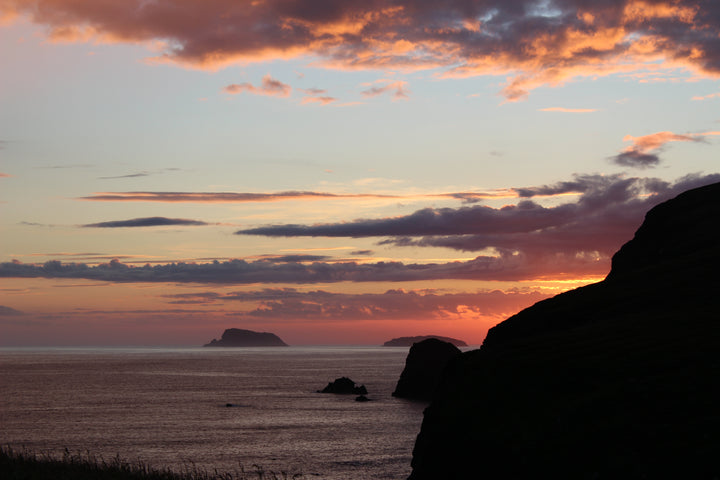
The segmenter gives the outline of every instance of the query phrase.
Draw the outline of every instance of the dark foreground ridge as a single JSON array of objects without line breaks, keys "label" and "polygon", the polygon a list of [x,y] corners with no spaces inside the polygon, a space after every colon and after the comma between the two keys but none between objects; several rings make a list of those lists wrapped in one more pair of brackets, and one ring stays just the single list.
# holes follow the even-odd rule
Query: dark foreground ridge
[{"label": "dark foreground ridge", "polygon": [[206,347],[244,347],[287,346],[279,337],[272,333],[264,332],[256,332],[242,329],[232,328],[224,331],[220,340],[214,339],[208,344],[204,345]]},{"label": "dark foreground ridge", "polygon": [[423,336],[415,336],[395,338],[384,343],[383,346],[399,347],[410,346],[414,344],[431,338],[440,340],[444,342],[448,342],[457,347],[465,347],[468,345],[463,340],[455,339],[450,337],[446,337],[434,335],[427,335]]},{"label": "dark foreground ridge", "polygon": [[686,192],[652,209],[633,238],[614,255],[610,274],[602,282],[573,290],[536,304],[492,328],[480,349],[463,354],[447,368],[432,404],[428,408],[414,448],[411,480],[477,478],[489,479],[562,478],[584,479],[665,478],[703,479],[720,478],[720,282],[720,183]]}]

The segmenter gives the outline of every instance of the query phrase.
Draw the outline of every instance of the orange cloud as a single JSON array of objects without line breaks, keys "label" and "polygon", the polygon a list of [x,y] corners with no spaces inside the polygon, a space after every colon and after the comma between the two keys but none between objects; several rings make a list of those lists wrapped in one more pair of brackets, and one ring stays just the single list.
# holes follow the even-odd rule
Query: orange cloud
[{"label": "orange cloud", "polygon": [[589,113],[596,112],[598,109],[578,109],[559,107],[551,107],[547,108],[539,109],[539,111],[551,112],[574,113]]},{"label": "orange cloud", "polygon": [[[637,72],[653,68],[708,77],[720,76],[720,50],[717,46],[720,23],[720,5],[713,1],[681,0],[596,0],[566,0],[552,3],[552,9],[538,7],[537,0],[490,0],[483,2],[468,0],[428,2],[377,0],[370,2],[334,2],[266,0],[248,3],[229,0],[208,2],[125,0],[121,2],[93,0],[0,0],[0,19],[6,23],[20,16],[47,27],[51,41],[143,44],[156,53],[153,62],[170,62],[200,69],[216,69],[227,65],[301,57],[312,58],[316,65],[346,70],[375,69],[406,71],[441,68],[440,76],[507,75],[508,79],[502,94],[510,101],[519,100],[541,85],[557,86],[574,79]],[[284,95],[287,90],[241,84],[228,91]],[[404,98],[406,91],[395,88],[395,98]]]},{"label": "orange cloud", "polygon": [[634,137],[630,135],[626,135],[623,139],[623,141],[632,141],[633,145],[628,148],[635,148],[645,151],[659,148],[670,142],[681,141],[685,142],[692,141],[700,141],[701,136],[695,135],[685,135],[677,134],[667,131],[665,131],[639,137]]},{"label": "orange cloud", "polygon": [[692,99],[694,101],[700,101],[709,99],[714,98],[720,98],[720,92],[716,93],[710,94],[703,96],[693,96]]}]

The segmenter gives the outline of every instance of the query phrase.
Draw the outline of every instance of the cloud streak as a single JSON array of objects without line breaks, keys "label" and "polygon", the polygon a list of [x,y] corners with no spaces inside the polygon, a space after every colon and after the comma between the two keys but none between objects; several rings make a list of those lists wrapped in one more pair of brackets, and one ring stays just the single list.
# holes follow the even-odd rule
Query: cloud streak
[{"label": "cloud streak", "polygon": [[553,107],[549,107],[547,108],[539,109],[539,111],[548,112],[571,113],[590,113],[597,112],[597,109],[585,108],[575,108]]},{"label": "cloud streak", "polygon": [[136,266],[125,264],[117,260],[97,265],[81,263],[64,263],[54,260],[38,265],[15,262],[0,263],[0,278],[77,278],[122,283],[159,283],[250,284],[260,283],[273,284],[305,284],[351,282],[405,282],[448,279],[511,281],[537,279],[575,279],[586,276],[600,277],[608,272],[608,265],[599,263],[596,258],[556,255],[552,258],[530,259],[522,255],[504,253],[496,256],[480,256],[470,261],[442,263],[426,263],[380,262],[373,263],[343,262],[315,262],[309,263],[256,260],[251,262],[238,259],[223,262],[201,263],[174,262],[169,264]]},{"label": "cloud streak", "polygon": [[77,199],[88,201],[131,202],[156,202],[179,203],[230,203],[267,202],[291,200],[354,199],[364,199],[371,198],[384,199],[403,198],[395,195],[363,194],[336,194],[323,192],[297,191],[270,193],[222,192],[154,192],[138,191],[136,192],[100,192]]},{"label": "cloud streak", "polygon": [[[603,276],[608,272],[612,253],[630,239],[651,207],[688,189],[720,181],[720,174],[691,175],[669,182],[655,178],[591,175],[579,175],[567,182],[514,189],[521,201],[500,208],[478,205],[455,208],[426,208],[404,216],[315,225],[274,225],[237,231],[238,235],[357,237],[376,237],[382,245],[425,247],[440,247],[480,253],[472,260],[441,263],[422,263],[335,261],[322,257],[294,256],[258,258],[252,261],[237,259],[222,262],[200,263],[179,262],[135,267],[116,260],[98,265],[52,261],[39,265],[12,262],[0,264],[0,277],[82,278],[115,282],[161,282],[239,284],[266,283],[304,284],[346,282],[403,282],[446,279],[513,281],[545,279],[572,279]],[[534,197],[572,193],[575,200],[549,207],[535,203]]]},{"label": "cloud streak", "polygon": [[[720,5],[714,0],[555,0],[547,3],[536,0],[504,1],[449,0],[430,2],[403,0],[373,0],[365,2],[347,2],[262,0],[248,4],[229,0],[202,2],[128,0],[121,2],[89,0],[0,0],[0,12],[4,17],[23,16],[47,28],[51,42],[141,43],[160,51],[151,61],[169,62],[202,69],[214,69],[233,64],[293,58],[314,58],[316,66],[346,70],[368,69],[406,71],[440,68],[440,77],[464,77],[482,75],[504,75],[508,79],[501,93],[510,101],[522,99],[533,89],[543,85],[556,86],[574,79],[619,74],[632,74],[683,69],[697,76],[720,76],[720,50],[717,35],[720,25]],[[239,83],[237,90],[263,94],[276,90]]]},{"label": "cloud streak", "polygon": [[273,78],[268,74],[263,77],[262,80],[261,86],[257,87],[249,83],[233,84],[227,86],[223,88],[223,92],[229,94],[238,94],[246,92],[251,94],[260,95],[282,97],[289,97],[292,91],[292,87]]},{"label": "cloud streak", "polygon": [[137,227],[175,226],[202,226],[211,225],[206,222],[202,221],[187,219],[182,219],[162,217],[145,217],[133,219],[116,221],[109,221],[82,225],[85,228],[114,228]]},{"label": "cloud streak", "polygon": [[321,290],[304,292],[293,288],[270,288],[256,291],[222,294],[207,292],[167,295],[170,304],[196,304],[209,305],[228,302],[238,302],[252,304],[256,307],[233,315],[250,320],[282,320],[290,318],[297,320],[359,321],[364,320],[412,320],[466,318],[474,316],[501,319],[549,296],[536,291],[520,292],[485,291],[470,293],[440,293],[432,291],[410,291],[395,289],[380,293],[351,294],[330,292]]},{"label": "cloud streak", "polygon": [[[522,199],[516,204],[497,208],[480,205],[458,208],[426,208],[405,216],[374,219],[361,219],[349,222],[313,225],[273,225],[239,230],[235,234],[281,237],[321,236],[330,237],[387,237],[381,245],[443,247],[466,251],[479,251],[492,248],[509,257],[522,253],[527,261],[532,262],[558,255],[579,255],[605,259],[630,238],[645,214],[651,207],[689,188],[720,181],[720,174],[705,176],[691,175],[672,183],[653,178],[626,178],[621,175],[608,176],[594,175],[577,176],[574,180],[545,186],[514,189]],[[576,201],[547,208],[530,199],[542,195],[560,195],[568,193],[580,194]]]}]

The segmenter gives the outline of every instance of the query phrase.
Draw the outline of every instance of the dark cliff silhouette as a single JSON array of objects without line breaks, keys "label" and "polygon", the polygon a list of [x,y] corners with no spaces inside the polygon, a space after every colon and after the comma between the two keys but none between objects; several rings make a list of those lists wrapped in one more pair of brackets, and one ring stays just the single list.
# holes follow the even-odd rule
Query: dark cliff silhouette
[{"label": "dark cliff silhouette", "polygon": [[393,347],[400,346],[411,346],[416,343],[432,338],[453,344],[457,347],[465,347],[468,345],[463,340],[455,339],[450,337],[446,337],[434,335],[427,335],[423,336],[415,336],[395,338],[384,343],[383,346],[389,346]]},{"label": "dark cliff silhouette", "polygon": [[720,478],[720,206],[720,183],[686,192],[650,210],[634,237],[613,256],[612,270],[604,281],[565,293],[533,305],[491,329],[480,349],[463,354],[448,367],[426,415],[414,449],[411,480],[438,479],[615,478]]},{"label": "dark cliff silhouette", "polygon": [[246,347],[269,346],[288,346],[279,337],[272,333],[264,332],[256,332],[242,329],[232,328],[224,331],[220,340],[214,339],[208,344],[204,345],[206,347]]},{"label": "dark cliff silhouette", "polygon": [[454,344],[434,338],[429,338],[412,345],[409,351],[404,368],[392,396],[420,400],[430,400],[436,389],[444,369],[450,361],[460,355],[461,351]]}]

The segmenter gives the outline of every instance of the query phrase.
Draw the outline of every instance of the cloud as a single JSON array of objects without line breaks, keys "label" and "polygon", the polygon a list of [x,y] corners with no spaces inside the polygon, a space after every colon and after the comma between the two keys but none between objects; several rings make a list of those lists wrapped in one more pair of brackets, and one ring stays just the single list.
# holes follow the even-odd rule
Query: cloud
[{"label": "cloud", "polygon": [[57,225],[51,224],[46,224],[34,222],[32,222],[22,221],[17,223],[20,225],[36,227],[47,227],[52,228],[57,227]]},{"label": "cloud", "polygon": [[[626,178],[621,175],[590,175],[576,176],[574,180],[551,185],[515,189],[521,199],[517,204],[496,208],[480,205],[457,208],[426,208],[404,216],[374,219],[361,219],[343,223],[308,225],[274,225],[238,230],[236,234],[280,237],[311,236],[340,237],[386,237],[380,244],[400,246],[444,247],[465,251],[479,251],[492,248],[500,253],[499,259],[510,262],[521,258],[512,256],[523,254],[529,263],[559,255],[558,260],[567,261],[566,256],[578,255],[605,261],[630,237],[642,221],[644,214],[653,206],[689,188],[720,181],[720,173],[706,176],[694,175],[684,177],[672,183],[652,178]],[[574,201],[550,207],[542,206],[528,198],[541,195],[560,195],[575,192],[580,196]]]},{"label": "cloud", "polygon": [[710,94],[703,96],[693,96],[692,99],[694,101],[700,101],[715,98],[720,98],[720,92],[716,93]]},{"label": "cloud", "polygon": [[306,96],[301,100],[301,104],[318,103],[322,105],[327,105],[338,100],[334,97],[326,96]]},{"label": "cloud", "polygon": [[110,176],[96,177],[99,179],[114,179],[131,178],[135,178],[148,176],[151,174],[148,172],[139,172],[137,173],[124,175],[116,176]]},{"label": "cloud", "polygon": [[12,175],[1,172],[0,173],[0,178],[7,178],[12,176]]},{"label": "cloud", "polygon": [[117,221],[109,221],[83,225],[84,228],[112,228],[135,227],[175,226],[205,226],[210,224],[202,221],[186,219],[177,219],[162,217],[145,217],[143,218],[139,218]]},{"label": "cloud", "polygon": [[534,259],[507,251],[497,255],[479,256],[472,260],[422,264],[397,262],[358,263],[353,261],[300,263],[296,262],[281,263],[259,260],[250,262],[238,259],[223,262],[199,263],[176,262],[156,265],[133,266],[116,260],[96,265],[81,263],[66,263],[56,260],[48,261],[41,265],[12,262],[0,263],[0,278],[74,278],[123,283],[159,283],[252,284],[258,283],[273,284],[303,284],[353,282],[405,282],[447,279],[510,281],[538,279],[574,279],[587,276],[597,277],[607,274],[609,264],[601,264],[595,257],[573,255]]},{"label": "cloud", "polygon": [[245,92],[258,95],[285,97],[289,97],[292,91],[292,87],[272,78],[269,74],[264,76],[260,87],[256,87],[250,83],[234,84],[229,85],[223,88],[223,92],[230,94],[239,94]]},{"label": "cloud", "polygon": [[184,202],[199,203],[230,203],[263,202],[290,200],[346,199],[351,198],[357,199],[374,198],[390,199],[399,197],[392,195],[362,194],[337,194],[322,192],[294,191],[271,193],[218,192],[139,192],[99,192],[89,196],[77,198],[81,200],[94,201],[134,201],[180,203]]},{"label": "cloud", "polygon": [[190,293],[164,296],[172,304],[212,304],[222,302],[242,302],[256,305],[252,310],[238,312],[234,315],[247,319],[304,319],[341,321],[374,320],[421,320],[437,318],[467,318],[473,316],[491,317],[500,320],[523,308],[550,296],[536,291],[522,292],[518,291],[504,292],[498,290],[467,293],[440,293],[432,291],[410,291],[395,289],[380,293],[351,294],[345,293],[336,293],[320,290],[304,292],[291,288],[269,288],[264,290],[231,293],[223,295],[213,292]]},{"label": "cloud", "polygon": [[[577,175],[572,180],[545,185],[515,189],[519,202],[499,208],[478,205],[455,208],[426,208],[404,216],[315,225],[277,225],[237,231],[241,235],[363,237],[377,237],[380,244],[393,246],[440,247],[479,253],[473,260],[439,263],[367,262],[333,260],[323,256],[293,255],[260,257],[251,261],[239,259],[201,263],[178,262],[139,266],[128,265],[116,260],[103,264],[65,263],[55,260],[40,265],[12,262],[0,264],[0,277],[84,278],[92,280],[118,282],[152,282],[237,284],[270,283],[302,284],[348,282],[404,282],[449,279],[516,281],[540,279],[572,279],[604,276],[609,271],[611,255],[631,237],[650,208],[688,189],[720,181],[720,174],[702,175],[687,175],[671,183],[655,178],[625,177],[621,175]],[[544,206],[534,201],[534,197],[573,194],[569,201],[551,206]]]},{"label": "cloud", "polygon": [[20,311],[7,306],[0,305],[0,317],[5,316],[14,316],[23,315],[24,313]]},{"label": "cloud", "polygon": [[[0,0],[0,14],[6,18],[26,16],[33,22],[46,26],[50,41],[144,44],[157,53],[153,62],[169,62],[202,69],[214,69],[233,64],[297,58],[314,58],[314,66],[344,70],[413,71],[438,68],[440,78],[500,74],[508,79],[501,93],[510,101],[522,99],[538,86],[557,86],[574,79],[623,74],[681,70],[698,76],[717,77],[720,73],[720,51],[717,34],[720,29],[720,6],[716,0],[556,0],[548,3],[535,0],[440,1],[384,0],[333,2],[313,0],[265,0],[248,3],[229,0],[202,2],[127,0],[120,2],[89,0]],[[247,83],[238,86],[242,91],[263,90]]]},{"label": "cloud", "polygon": [[392,82],[385,80],[380,80],[380,82],[389,82],[384,85],[374,86],[366,90],[360,92],[363,97],[373,97],[381,95],[385,93],[391,93],[394,100],[409,99],[409,92],[406,88],[407,82],[403,81],[396,81]]},{"label": "cloud", "polygon": [[649,153],[643,153],[643,151],[632,148],[630,148],[622,152],[612,158],[613,163],[622,166],[637,168],[648,168],[657,166],[660,162],[660,158],[657,154]]},{"label": "cloud", "polygon": [[598,111],[597,109],[583,108],[575,108],[553,107],[539,109],[539,111],[548,112],[574,113],[590,113]]},{"label": "cloud", "polygon": [[337,101],[337,98],[328,95],[327,90],[323,89],[315,88],[310,88],[308,89],[298,89],[306,95],[301,101],[301,105],[302,104],[318,103],[322,105],[327,105]]},{"label": "cloud", "polygon": [[664,131],[638,137],[634,137],[630,135],[626,135],[622,141],[631,141],[633,144],[626,148],[620,153],[610,158],[612,162],[622,166],[641,168],[648,168],[657,166],[660,162],[659,154],[668,143],[673,142],[704,142],[706,136],[718,135],[720,132],[709,132],[694,134],[678,134],[668,131]]},{"label": "cloud", "polygon": [[[355,199],[359,200],[368,199],[388,200],[434,198],[457,199],[465,203],[476,203],[482,200],[490,199],[513,198],[517,196],[515,192],[505,189],[500,189],[495,191],[477,192],[460,192],[401,195],[367,194],[338,194],[326,192],[298,191],[267,193],[232,192],[149,192],[145,191],[125,192],[96,192],[91,195],[77,198],[85,201],[132,202],[200,203],[238,203],[259,202],[292,201],[304,200],[311,201],[322,200]],[[355,183],[362,186],[371,185],[376,179],[367,179]]]}]

